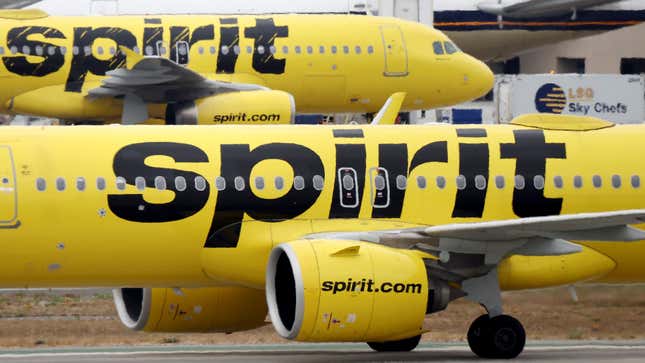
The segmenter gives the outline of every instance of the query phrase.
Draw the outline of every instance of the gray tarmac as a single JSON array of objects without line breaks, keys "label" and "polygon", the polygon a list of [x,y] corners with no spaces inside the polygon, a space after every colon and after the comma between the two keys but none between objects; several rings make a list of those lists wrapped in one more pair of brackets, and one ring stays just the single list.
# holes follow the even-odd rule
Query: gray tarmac
[{"label": "gray tarmac", "polygon": [[[42,362],[65,363],[88,362],[96,363],[107,362],[147,363],[158,362],[316,362],[340,362],[345,361],[368,362],[470,362],[482,361],[473,355],[465,344],[435,344],[425,343],[412,353],[373,353],[362,344],[299,344],[236,346],[175,346],[141,347],[77,348],[0,350],[0,362]],[[521,362],[555,362],[560,361],[573,362],[645,362],[645,341],[607,342],[601,341],[587,342],[583,341],[565,342],[529,342],[525,351],[516,361]]]}]

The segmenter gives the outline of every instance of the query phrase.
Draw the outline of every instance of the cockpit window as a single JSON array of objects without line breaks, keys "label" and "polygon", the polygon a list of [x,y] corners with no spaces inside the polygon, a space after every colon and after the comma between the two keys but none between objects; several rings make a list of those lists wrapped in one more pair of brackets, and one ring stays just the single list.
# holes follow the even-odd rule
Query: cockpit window
[{"label": "cockpit window", "polygon": [[441,42],[437,41],[438,42],[434,42],[433,45],[434,53],[437,55],[442,55],[444,54],[444,50]]},{"label": "cockpit window", "polygon": [[459,50],[454,43],[450,42],[444,42],[445,49],[447,54],[453,54],[459,51]]}]

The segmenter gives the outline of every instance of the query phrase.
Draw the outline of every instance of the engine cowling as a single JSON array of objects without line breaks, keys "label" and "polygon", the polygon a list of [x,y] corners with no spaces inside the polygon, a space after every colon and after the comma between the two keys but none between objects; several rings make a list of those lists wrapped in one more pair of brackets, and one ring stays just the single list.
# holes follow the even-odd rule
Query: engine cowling
[{"label": "engine cowling", "polygon": [[300,341],[354,341],[358,342],[399,340],[422,334],[424,318],[428,307],[428,280],[422,252],[396,249],[374,244],[351,241],[307,240],[282,244],[274,248],[269,259],[266,278],[266,291],[270,317],[276,330],[282,337]]},{"label": "engine cowling", "polygon": [[166,122],[173,124],[195,124],[212,125],[217,124],[256,125],[279,124],[292,124],[295,117],[295,102],[293,96],[286,92],[275,90],[258,90],[254,91],[234,92],[219,94],[194,101],[172,104],[168,104],[166,112]]},{"label": "engine cowling", "polygon": [[130,329],[151,332],[232,332],[253,329],[264,325],[267,312],[264,291],[239,287],[215,287],[213,288],[180,289],[160,288],[125,288],[113,290],[114,299],[119,318],[124,325]]}]

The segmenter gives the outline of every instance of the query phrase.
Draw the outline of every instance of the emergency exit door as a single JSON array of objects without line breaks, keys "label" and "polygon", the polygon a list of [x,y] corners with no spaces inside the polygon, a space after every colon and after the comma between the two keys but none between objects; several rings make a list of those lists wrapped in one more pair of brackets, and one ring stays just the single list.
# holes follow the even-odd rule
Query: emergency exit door
[{"label": "emergency exit door", "polygon": [[407,50],[403,34],[399,27],[396,25],[385,25],[380,27],[383,43],[385,55],[385,63],[384,76],[397,77],[407,76],[408,72],[408,59]]},{"label": "emergency exit door", "polygon": [[15,225],[17,216],[17,203],[16,176],[12,153],[10,147],[6,146],[0,146],[0,228]]}]

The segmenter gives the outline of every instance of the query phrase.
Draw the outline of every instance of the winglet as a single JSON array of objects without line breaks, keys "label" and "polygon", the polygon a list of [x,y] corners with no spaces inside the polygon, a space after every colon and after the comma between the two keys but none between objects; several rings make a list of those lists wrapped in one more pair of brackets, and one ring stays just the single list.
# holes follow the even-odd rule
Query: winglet
[{"label": "winglet", "polygon": [[404,100],[406,96],[406,92],[399,92],[391,95],[385,103],[384,105],[374,118],[371,125],[391,125],[395,124],[398,115],[401,109]]},{"label": "winglet", "polygon": [[354,256],[358,255],[358,254],[360,250],[360,245],[354,245],[356,246],[351,246],[340,250],[331,254],[332,257],[345,257]]},{"label": "winglet", "polygon": [[120,51],[126,56],[126,66],[128,70],[131,70],[134,66],[135,65],[144,58],[143,56],[135,52],[131,49],[124,46],[119,46]]}]

